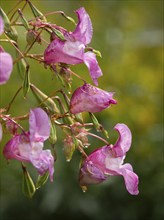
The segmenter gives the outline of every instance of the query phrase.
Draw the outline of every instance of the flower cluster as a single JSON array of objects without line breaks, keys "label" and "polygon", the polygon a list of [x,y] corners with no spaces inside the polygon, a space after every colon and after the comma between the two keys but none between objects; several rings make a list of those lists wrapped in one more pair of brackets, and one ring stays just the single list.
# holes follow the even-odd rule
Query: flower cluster
[{"label": "flower cluster", "polygon": [[[103,75],[96,58],[96,53],[94,49],[87,46],[91,41],[93,33],[93,29],[90,17],[83,7],[75,11],[78,19],[75,30],[71,32],[62,27],[47,22],[45,16],[29,1],[27,1],[32,10],[35,18],[29,21],[24,17],[20,9],[18,9],[19,15],[23,25],[27,31],[26,41],[27,45],[26,53],[23,54],[19,49],[18,43],[9,20],[6,14],[1,10],[2,18],[0,15],[0,34],[4,33],[8,41],[16,50],[19,55],[14,63],[24,66],[23,78],[23,83],[10,103],[5,109],[0,109],[0,116],[1,120],[0,127],[0,142],[2,138],[2,126],[13,136],[4,147],[3,154],[7,160],[13,159],[21,161],[27,185],[32,184],[32,188],[38,188],[47,181],[47,174],[53,182],[55,154],[53,155],[51,149],[43,149],[45,140],[51,145],[54,152],[57,141],[57,126],[65,135],[63,142],[63,150],[67,161],[71,160],[76,149],[82,154],[82,160],[79,176],[80,186],[84,189],[87,185],[100,183],[112,176],[123,176],[126,188],[130,194],[135,195],[139,194],[138,187],[138,177],[133,171],[132,166],[128,163],[123,164],[127,151],[131,148],[132,136],[130,129],[124,124],[118,124],[113,128],[118,132],[119,137],[115,144],[113,145],[103,138],[89,131],[94,127],[96,130],[103,133],[108,139],[108,133],[98,121],[93,113],[100,112],[118,103],[113,97],[115,92],[108,92],[98,88],[98,78]],[[30,66],[27,58],[31,58],[47,67],[54,73],[61,84],[62,88],[52,92],[56,95],[51,97],[45,94],[38,88],[30,82],[29,71]],[[8,112],[16,96],[21,90],[23,88],[23,95],[26,97],[30,88],[38,102],[38,107],[32,107],[29,114],[13,118]],[[5,84],[9,78],[13,67],[13,62],[10,55],[0,48],[0,84]],[[88,69],[92,80],[95,86],[88,83],[77,74],[70,69],[72,65],[75,65],[84,63]],[[44,30],[50,34],[50,41],[44,49],[44,55],[30,54],[29,52],[35,43],[40,43],[44,41],[43,34]],[[88,135],[105,142],[105,146],[96,149],[88,155],[85,151],[90,145]],[[24,163],[30,163],[38,171],[39,179],[35,187],[26,169]],[[83,80],[83,85],[79,87],[71,94],[68,89],[72,82],[71,77],[73,74]],[[20,125],[19,121],[24,119],[29,119],[29,131],[27,131]],[[89,123],[84,123],[83,112],[88,112],[91,119]],[[68,20],[75,22],[63,12],[58,12]],[[31,187],[27,187],[26,195],[32,196],[34,191],[28,191]]]}]

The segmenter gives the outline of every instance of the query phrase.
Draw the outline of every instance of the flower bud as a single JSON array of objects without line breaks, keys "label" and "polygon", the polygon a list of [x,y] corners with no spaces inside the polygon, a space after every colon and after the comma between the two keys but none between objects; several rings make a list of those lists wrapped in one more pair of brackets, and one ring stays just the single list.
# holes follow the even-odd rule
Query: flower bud
[{"label": "flower bud", "polygon": [[39,34],[37,32],[31,29],[32,30],[28,30],[26,37],[26,40],[29,45],[32,44],[36,39],[36,43],[37,41],[40,45],[41,42],[41,40],[40,36],[36,36]]},{"label": "flower bud", "polygon": [[7,120],[6,123],[6,127],[7,129],[10,133],[11,134],[15,136],[17,134],[18,126],[17,124],[10,120]]},{"label": "flower bud", "polygon": [[75,150],[75,144],[73,138],[71,136],[67,136],[64,140],[64,146],[63,150],[66,157],[66,161],[69,162],[72,158],[73,154]]}]

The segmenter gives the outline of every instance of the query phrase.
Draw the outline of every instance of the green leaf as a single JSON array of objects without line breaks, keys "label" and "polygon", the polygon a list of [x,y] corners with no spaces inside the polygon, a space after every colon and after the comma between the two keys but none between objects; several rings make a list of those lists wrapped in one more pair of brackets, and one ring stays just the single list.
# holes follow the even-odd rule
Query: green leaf
[{"label": "green leaf", "polygon": [[26,169],[27,168],[23,167],[23,179],[22,186],[22,190],[26,197],[27,196],[28,198],[32,198],[32,197],[34,194],[36,190],[35,186],[31,177],[30,176],[30,175]]},{"label": "green leaf", "polygon": [[39,175],[36,183],[36,189],[38,189],[46,183],[48,179],[49,175],[49,174],[47,171],[45,174],[41,176],[42,175]]}]

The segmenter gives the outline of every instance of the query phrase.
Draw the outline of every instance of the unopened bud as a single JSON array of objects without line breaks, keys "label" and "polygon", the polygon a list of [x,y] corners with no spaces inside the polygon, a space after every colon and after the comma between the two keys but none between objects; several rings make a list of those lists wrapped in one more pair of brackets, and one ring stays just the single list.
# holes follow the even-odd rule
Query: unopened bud
[{"label": "unopened bud", "polygon": [[38,37],[38,33],[35,31],[31,29],[32,30],[28,30],[26,37],[26,40],[29,45],[33,43],[35,41],[40,44],[41,43],[41,39],[39,35]]},{"label": "unopened bud", "polygon": [[16,135],[17,134],[18,126],[17,124],[10,120],[7,120],[6,122],[6,126],[7,130],[11,133],[9,134]]},{"label": "unopened bud", "polygon": [[69,162],[72,158],[73,154],[75,150],[75,145],[73,140],[71,136],[67,136],[64,140],[64,146],[63,150],[66,157],[66,161],[68,161]]}]

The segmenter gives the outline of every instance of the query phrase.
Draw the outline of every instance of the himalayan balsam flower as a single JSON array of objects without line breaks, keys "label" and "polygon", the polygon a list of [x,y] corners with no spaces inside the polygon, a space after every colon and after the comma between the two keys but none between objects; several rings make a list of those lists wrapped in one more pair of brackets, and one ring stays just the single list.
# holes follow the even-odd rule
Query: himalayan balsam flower
[{"label": "himalayan balsam flower", "polygon": [[25,132],[19,135],[15,135],[6,145],[3,152],[6,159],[15,159],[24,162],[29,162],[37,169],[39,174],[42,175],[46,172],[48,171],[50,175],[50,180],[53,181],[54,165],[54,159],[52,155],[50,150],[43,150],[43,144],[45,140],[49,138],[50,132],[50,122],[48,117],[46,113],[40,108],[34,108],[36,109],[30,111],[29,120],[29,132]]},{"label": "himalayan balsam flower", "polygon": [[100,183],[106,180],[109,176],[122,175],[124,178],[126,188],[129,193],[133,195],[137,195],[139,193],[138,188],[138,176],[133,172],[133,168],[132,167],[129,163],[123,164],[124,159],[126,155],[126,153],[129,149],[131,145],[132,136],[130,131],[128,127],[124,124],[117,124],[114,129],[119,132],[119,137],[115,144],[113,145],[104,146],[92,152],[84,162],[80,170],[80,184],[81,186],[85,186],[89,184],[95,184]]},{"label": "himalayan balsam flower", "polygon": [[[12,57],[11,58],[10,54],[6,53],[0,45],[0,85],[3,84],[5,84],[8,80],[11,74],[13,68],[13,64]],[[0,36],[4,31],[4,23],[2,18],[0,15]]]},{"label": "himalayan balsam flower", "polygon": [[116,104],[117,102],[117,101],[113,99],[113,92],[107,92],[103,90],[93,86],[89,84],[84,84],[84,85],[76,89],[73,94],[70,101],[70,111],[72,114],[76,114],[82,112],[90,112],[94,113],[95,112],[99,112],[105,109],[111,105],[112,104]]},{"label": "himalayan balsam flower", "polygon": [[91,42],[93,31],[92,24],[89,16],[83,7],[82,7],[75,11],[79,20],[75,30],[72,32],[68,32],[64,33],[65,38],[66,40],[65,41],[58,39],[53,40],[50,44],[45,51],[44,55],[44,59],[46,64],[64,63],[69,64],[79,64],[84,62],[88,68],[92,79],[95,84],[98,85],[97,78],[99,78],[102,74],[102,72],[100,68],[96,59],[96,55],[90,51],[85,53],[85,46]]}]

